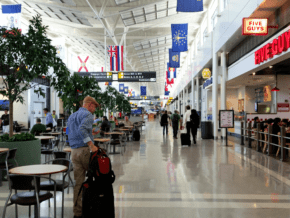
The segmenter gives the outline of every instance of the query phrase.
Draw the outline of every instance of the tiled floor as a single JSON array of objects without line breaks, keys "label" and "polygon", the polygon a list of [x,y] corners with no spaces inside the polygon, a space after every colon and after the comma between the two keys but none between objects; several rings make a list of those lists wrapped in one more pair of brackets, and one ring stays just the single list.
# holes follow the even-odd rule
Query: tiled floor
[{"label": "tiled floor", "polygon": [[[230,141],[231,147],[225,147],[222,141],[206,140],[198,139],[197,144],[190,147],[181,147],[180,139],[174,140],[172,136],[172,129],[169,127],[169,136],[163,136],[161,127],[158,122],[148,122],[143,132],[140,142],[128,142],[124,156],[118,155],[110,156],[116,176],[116,180],[114,184],[116,217],[123,218],[174,218],[179,217],[190,218],[194,217],[199,218],[243,218],[254,217],[270,218],[277,217],[282,218],[290,216],[290,165],[247,148],[239,145],[237,140]],[[69,194],[65,193],[65,217],[73,218],[72,207],[72,187]],[[3,206],[8,195],[8,185],[6,181],[0,189],[0,215],[2,215]],[[41,216],[48,216],[53,217],[53,200],[51,200],[51,207],[49,211],[47,202],[41,203]],[[19,217],[28,217],[28,207],[18,207]],[[57,217],[61,217],[61,195],[57,193]],[[7,217],[15,217],[14,205],[7,208]]]}]

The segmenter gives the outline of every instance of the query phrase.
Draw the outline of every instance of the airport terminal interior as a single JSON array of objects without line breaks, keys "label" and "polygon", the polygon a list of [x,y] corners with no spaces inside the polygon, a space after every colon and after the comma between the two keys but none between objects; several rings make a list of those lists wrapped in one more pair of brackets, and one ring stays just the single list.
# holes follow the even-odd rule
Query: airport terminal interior
[{"label": "airport terminal interior", "polygon": [[5,218],[39,217],[44,218],[148,218],[249,218],[290,217],[290,0],[44,0],[0,0],[0,217]]}]

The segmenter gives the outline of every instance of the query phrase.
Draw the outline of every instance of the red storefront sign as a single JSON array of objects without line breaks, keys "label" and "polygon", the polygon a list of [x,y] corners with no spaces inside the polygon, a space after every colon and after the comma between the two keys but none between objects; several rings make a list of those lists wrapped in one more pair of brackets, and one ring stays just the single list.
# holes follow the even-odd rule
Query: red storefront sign
[{"label": "red storefront sign", "polygon": [[289,112],[289,103],[277,103],[277,112]]},{"label": "red storefront sign", "polygon": [[245,35],[268,35],[268,19],[266,18],[243,18],[242,29],[242,34]]},{"label": "red storefront sign", "polygon": [[255,52],[255,65],[256,65],[268,60],[268,59],[280,54],[284,51],[287,51],[290,46],[290,30],[288,30],[288,31],[284,33],[277,38],[272,41],[272,43],[269,43],[264,46]]}]

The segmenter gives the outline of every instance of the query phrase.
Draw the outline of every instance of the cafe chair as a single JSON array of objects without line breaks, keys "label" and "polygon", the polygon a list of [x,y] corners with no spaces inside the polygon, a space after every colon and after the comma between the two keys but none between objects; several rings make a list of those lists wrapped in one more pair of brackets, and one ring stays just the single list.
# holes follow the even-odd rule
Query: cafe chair
[{"label": "cafe chair", "polygon": [[[55,159],[67,159],[67,154],[66,152],[58,151],[56,152],[54,152]],[[68,177],[71,184],[71,187],[74,187],[74,183],[72,179],[71,180],[70,172],[74,171],[73,170],[73,166],[72,164],[69,174],[68,172]],[[69,187],[67,193],[69,194]]]},{"label": "cafe chair", "polygon": [[52,141],[53,145],[53,151],[55,147],[56,147],[58,151],[60,150],[59,145],[60,139],[56,139],[53,143]]},{"label": "cafe chair", "polygon": [[[48,200],[53,197],[51,193],[44,191],[42,191],[38,192],[38,188],[35,186],[36,182],[36,177],[40,179],[41,178],[49,179],[50,178],[39,176],[18,175],[12,174],[8,174],[9,180],[9,188],[10,192],[5,204],[3,211],[3,213],[2,218],[5,218],[6,210],[7,207],[12,205],[15,204],[15,217],[18,218],[18,212],[17,205],[25,206],[29,206],[29,217],[31,217],[31,205],[34,205],[34,207],[38,206],[38,215],[40,218],[40,203],[44,201]],[[56,193],[56,183],[52,178],[51,181],[54,185],[53,191],[54,191],[54,197]],[[54,217],[56,218],[56,202],[54,205]],[[35,189],[35,191],[17,192],[19,190],[32,190]],[[12,190],[15,190],[15,194],[13,196],[12,194]],[[39,199],[39,203],[38,203],[37,199]],[[10,203],[8,203],[9,201],[10,199]]]},{"label": "cafe chair", "polygon": [[[122,140],[122,135],[116,134],[112,134],[111,136],[111,140],[110,145],[116,146],[121,148],[121,152],[120,152],[123,156],[124,151],[122,154],[122,148],[123,146],[125,150],[125,148],[124,144]],[[110,149],[111,151],[111,146]]]},{"label": "cafe chair", "polygon": [[[64,217],[64,189],[68,188],[69,186],[69,182],[65,181],[66,176],[69,175],[69,174],[71,170],[71,161],[63,158],[64,159],[57,159],[51,160],[45,163],[45,164],[49,164],[49,163],[61,165],[68,167],[67,171],[65,173],[63,172],[62,180],[55,180],[56,184],[56,191],[62,192],[62,218]],[[45,191],[53,191],[54,189],[54,184],[52,183],[48,180],[40,183],[40,190]],[[54,203],[56,203],[56,195],[54,195]],[[49,175],[49,178],[51,178],[51,175]],[[49,208],[50,206],[50,200],[49,202]]]},{"label": "cafe chair", "polygon": [[45,162],[47,162],[47,157],[48,157],[50,161],[51,156],[52,156],[54,151],[52,150],[54,149],[50,149],[52,146],[52,142],[50,142],[45,145],[50,148],[42,147],[41,150],[41,154],[45,155]]},{"label": "cafe chair", "polygon": [[[8,156],[7,156],[5,161],[4,162],[0,162],[0,170],[2,171],[6,170],[6,161],[8,165],[8,170],[17,166],[18,166],[18,164],[15,158],[17,150],[17,148],[13,148],[15,149],[10,149],[9,152]],[[13,163],[9,162],[9,160],[13,160],[15,162]],[[0,158],[3,154],[4,155],[6,154],[0,153]]]},{"label": "cafe chair", "polygon": [[[8,161],[9,151],[7,151],[5,152],[0,153],[0,157],[1,159],[5,157],[4,165],[4,169],[2,169],[8,171]],[[1,175],[0,180],[0,184],[2,187],[2,173],[0,173],[0,177]],[[9,182],[9,179],[7,176],[8,180]]]}]

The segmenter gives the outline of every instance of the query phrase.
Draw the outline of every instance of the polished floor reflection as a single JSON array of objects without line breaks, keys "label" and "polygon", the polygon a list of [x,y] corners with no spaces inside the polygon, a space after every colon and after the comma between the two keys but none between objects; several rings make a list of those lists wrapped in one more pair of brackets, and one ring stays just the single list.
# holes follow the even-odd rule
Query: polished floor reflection
[{"label": "polished floor reflection", "polygon": [[[198,137],[197,144],[189,147],[182,147],[179,140],[173,139],[172,131],[169,127],[169,136],[163,136],[161,127],[157,121],[147,123],[143,130],[140,142],[128,142],[124,156],[118,155],[110,156],[116,176],[116,180],[114,184],[116,217],[123,218],[167,218],[186,217],[218,218],[279,217],[290,217],[290,165],[279,161],[273,158],[239,145],[238,140],[230,140],[231,147],[225,147],[221,140],[203,140]],[[69,194],[65,193],[65,217],[73,218],[72,207],[72,187]],[[2,213],[3,206],[8,195],[7,181],[0,189],[0,213]],[[47,201],[41,204],[41,216],[48,216],[53,217],[53,200],[51,206],[49,210]],[[19,217],[28,217],[28,207],[18,207]],[[57,193],[57,213],[59,218],[61,211],[61,195]],[[14,206],[9,206],[6,217],[15,217]]]}]

